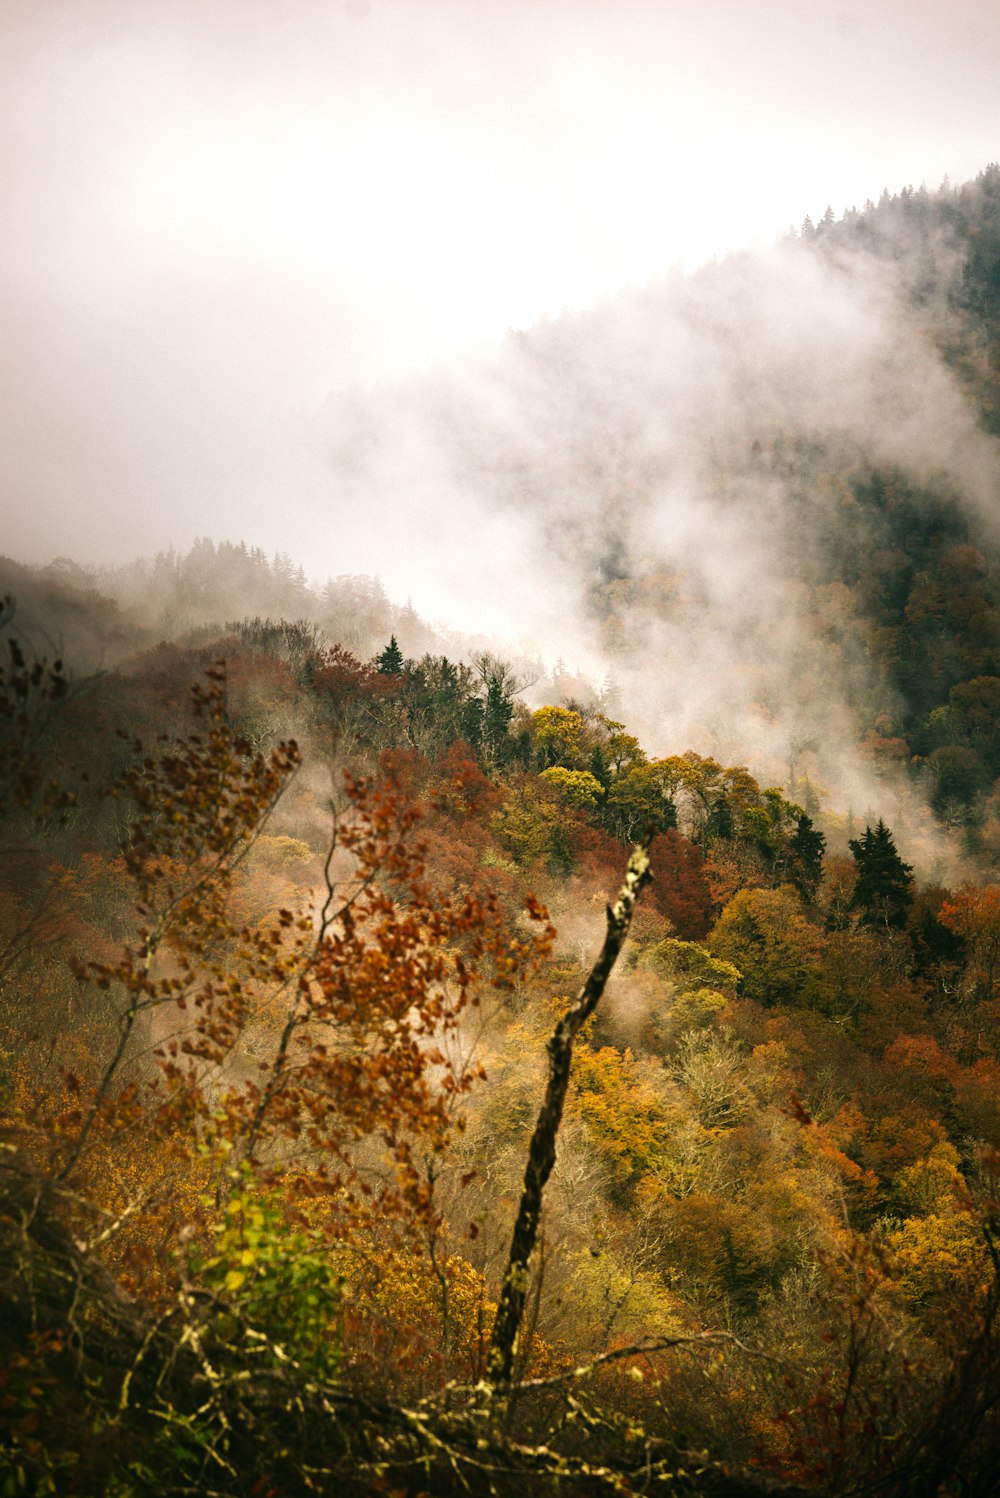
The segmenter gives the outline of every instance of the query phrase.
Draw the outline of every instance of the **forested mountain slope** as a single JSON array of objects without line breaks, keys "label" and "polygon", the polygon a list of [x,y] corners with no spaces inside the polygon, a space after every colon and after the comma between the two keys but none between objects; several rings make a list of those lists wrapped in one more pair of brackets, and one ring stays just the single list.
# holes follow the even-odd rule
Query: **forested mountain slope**
[{"label": "forested mountain slope", "polygon": [[[964,188],[902,193],[834,222],[832,214],[772,252],[735,256],[690,278],[675,278],[513,337],[495,361],[361,402],[333,402],[328,416],[344,502],[389,503],[426,472],[459,524],[504,525],[516,542],[525,582],[495,580],[530,619],[572,621],[579,641],[611,674],[630,720],[656,748],[678,740],[728,758],[753,758],[775,780],[805,774],[862,814],[890,794],[916,853],[930,863],[936,846],[918,811],[928,801],[942,822],[961,827],[993,859],[994,708],[998,634],[997,274],[1000,173],[993,166]],[[490,587],[489,559],[474,559]]]},{"label": "forested mountain slope", "polygon": [[[64,560],[40,571],[5,562],[0,722],[0,1471],[12,1494],[693,1494],[990,1495],[1000,1486],[1000,887],[994,882],[997,728],[994,378],[997,172],[956,193],[909,194],[798,237],[772,259],[734,261],[519,338],[475,381],[393,391],[349,414],[367,432],[373,515],[388,496],[392,425],[405,415],[408,461],[425,447],[447,495],[480,493],[526,547],[524,570],[613,678],[595,687],[441,637],[363,578],[312,587],[291,563],[223,542],[97,575]],[[605,929],[625,938],[624,905],[605,917],[636,839],[652,864],[613,974],[575,1040],[563,1108],[537,1117]],[[512,1231],[543,1199],[525,1268],[511,1251]],[[497,1347],[497,1305],[523,1300],[515,1343]]]}]

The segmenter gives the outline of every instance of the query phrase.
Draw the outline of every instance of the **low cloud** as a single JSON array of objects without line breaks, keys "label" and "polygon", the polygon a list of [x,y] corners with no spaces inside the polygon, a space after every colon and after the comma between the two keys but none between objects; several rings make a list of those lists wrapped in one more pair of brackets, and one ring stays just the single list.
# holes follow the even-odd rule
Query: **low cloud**
[{"label": "low cloud", "polygon": [[[933,332],[942,308],[926,302],[918,316],[904,297],[905,278],[863,257],[818,257],[794,242],[756,256],[736,256],[691,278],[673,278],[605,306],[510,337],[499,354],[436,379],[384,389],[379,398],[327,408],[333,490],[341,509],[363,508],[380,534],[400,516],[416,574],[508,621],[507,631],[615,686],[619,710],[655,754],[693,749],[749,764],[765,778],[786,784],[805,773],[846,812],[893,816],[927,867],[948,854],[901,778],[877,776],[858,750],[854,703],[870,683],[864,653],[842,645],[832,655],[813,590],[821,535],[849,521],[850,482],[880,467],[953,496],[965,506],[974,532],[996,536],[993,497],[1000,485],[1000,444],[982,429],[964,391],[937,351]],[[954,276],[953,251],[941,245],[937,265],[942,283]]]}]

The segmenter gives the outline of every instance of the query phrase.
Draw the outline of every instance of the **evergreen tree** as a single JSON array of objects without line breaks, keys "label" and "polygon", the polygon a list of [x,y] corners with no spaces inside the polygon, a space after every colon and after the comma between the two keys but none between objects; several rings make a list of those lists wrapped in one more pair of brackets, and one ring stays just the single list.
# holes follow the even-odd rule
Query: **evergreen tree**
[{"label": "evergreen tree", "polygon": [[801,812],[796,819],[796,831],[789,841],[794,858],[793,878],[796,885],[807,897],[814,898],[822,876],[826,839],[822,832],[817,830],[808,814]]},{"label": "evergreen tree", "polygon": [[509,735],[514,713],[513,697],[523,686],[510,664],[487,652],[483,652],[473,660],[481,684],[477,699],[469,704],[470,720],[469,742],[475,746],[484,764],[489,768],[499,769],[509,762],[515,752]]},{"label": "evergreen tree", "polygon": [[891,833],[880,818],[875,830],[868,826],[860,840],[853,839],[848,843],[858,871],[850,909],[858,911],[861,923],[868,926],[899,930],[904,926],[913,897],[912,867],[904,863],[897,852]]},{"label": "evergreen tree", "polygon": [[502,764],[505,758],[508,734],[514,711],[508,684],[499,673],[494,672],[487,680],[487,689],[483,711],[482,730],[483,747],[489,761],[497,765]]},{"label": "evergreen tree", "polygon": [[404,668],[404,659],[396,638],[393,634],[388,645],[374,658],[379,673],[387,675],[401,675]]},{"label": "evergreen tree", "polygon": [[592,748],[588,767],[590,772],[600,784],[606,793],[613,782],[605,748],[603,744],[597,742]]}]

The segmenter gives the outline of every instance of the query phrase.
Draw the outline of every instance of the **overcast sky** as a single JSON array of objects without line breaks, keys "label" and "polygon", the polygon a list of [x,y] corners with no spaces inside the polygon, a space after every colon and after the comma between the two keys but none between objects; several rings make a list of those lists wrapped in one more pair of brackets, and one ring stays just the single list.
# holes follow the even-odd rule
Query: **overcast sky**
[{"label": "overcast sky", "polygon": [[[0,550],[28,561],[122,559],[207,534],[289,551],[315,579],[391,559],[393,537],[364,535],[364,517],[331,512],[324,463],[309,417],[331,390],[425,368],[458,350],[669,269],[780,235],[789,225],[909,185],[967,179],[1000,154],[1000,5],[989,0],[408,0],[4,0],[0,8],[0,166],[5,214],[0,243],[0,498],[5,520]],[[391,562],[381,569],[396,586],[404,571]]]}]

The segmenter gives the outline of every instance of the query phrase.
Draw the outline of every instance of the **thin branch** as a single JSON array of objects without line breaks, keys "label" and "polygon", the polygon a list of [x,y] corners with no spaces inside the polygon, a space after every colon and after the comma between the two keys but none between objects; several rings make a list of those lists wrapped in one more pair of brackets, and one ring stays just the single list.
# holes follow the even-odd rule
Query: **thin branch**
[{"label": "thin branch", "polygon": [[525,1380],[518,1385],[518,1392],[556,1388],[586,1377],[604,1365],[629,1358],[644,1356],[659,1352],[676,1350],[691,1351],[714,1348],[723,1345],[745,1353],[759,1361],[771,1362],[783,1369],[788,1366],[787,1359],[773,1357],[747,1345],[733,1334],[721,1330],[668,1337],[651,1338],[595,1356],[585,1363],[548,1377]]}]

